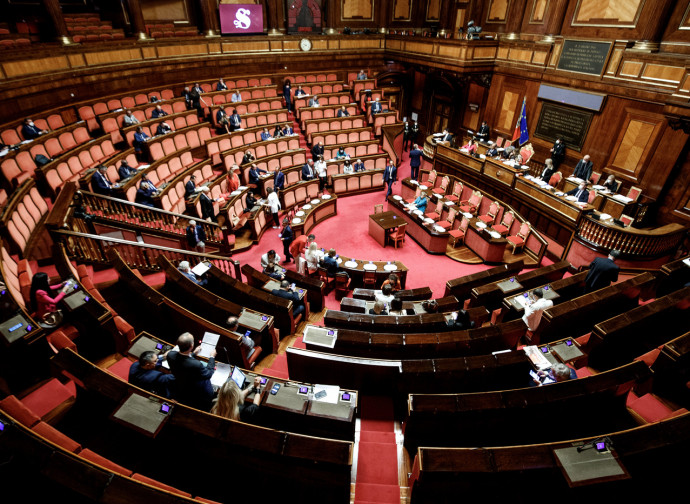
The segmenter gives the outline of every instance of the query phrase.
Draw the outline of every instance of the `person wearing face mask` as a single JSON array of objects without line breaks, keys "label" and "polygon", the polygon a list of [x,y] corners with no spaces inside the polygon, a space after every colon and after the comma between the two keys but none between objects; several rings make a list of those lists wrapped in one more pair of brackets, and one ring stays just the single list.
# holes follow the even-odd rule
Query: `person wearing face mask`
[{"label": "person wearing face mask", "polygon": [[558,137],[556,141],[553,146],[550,150],[551,154],[551,158],[553,162],[554,168],[556,171],[558,168],[564,159],[565,155],[565,145],[563,142],[562,138]]},{"label": "person wearing face mask", "polygon": [[22,134],[25,140],[31,140],[36,138],[39,136],[48,132],[47,130],[42,130],[35,125],[31,118],[26,118],[23,125],[22,130]]}]

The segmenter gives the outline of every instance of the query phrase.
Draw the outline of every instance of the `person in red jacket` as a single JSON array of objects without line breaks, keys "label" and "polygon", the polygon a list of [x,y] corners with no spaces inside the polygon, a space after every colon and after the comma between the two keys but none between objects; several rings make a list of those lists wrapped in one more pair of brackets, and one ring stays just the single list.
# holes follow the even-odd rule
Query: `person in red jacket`
[{"label": "person in red jacket", "polygon": [[[31,307],[36,318],[41,319],[45,314],[53,312],[57,310],[57,303],[72,289],[74,284],[69,281],[64,282],[60,284],[51,286],[49,280],[47,273],[39,272],[33,276],[30,292],[30,297]],[[54,298],[50,297],[49,292],[60,289],[60,292]]]}]

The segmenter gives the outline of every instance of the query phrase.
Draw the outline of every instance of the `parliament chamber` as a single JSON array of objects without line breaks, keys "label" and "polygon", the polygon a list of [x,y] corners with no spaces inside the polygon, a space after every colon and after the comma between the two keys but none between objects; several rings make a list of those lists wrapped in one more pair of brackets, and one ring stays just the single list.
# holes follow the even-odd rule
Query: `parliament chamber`
[{"label": "parliament chamber", "polygon": [[[467,498],[532,502],[540,496],[566,502],[657,499],[687,493],[683,461],[690,439],[690,0],[0,0],[0,391],[0,478],[7,498],[35,503],[55,498],[76,503],[229,503],[241,500],[363,503],[445,503]],[[208,383],[220,397],[229,382],[245,402],[233,417],[182,399],[182,388],[148,388],[131,377],[146,355],[160,356],[156,377],[185,379],[165,356],[182,351],[181,333],[192,334],[196,361],[212,370]],[[594,288],[590,274],[602,261],[616,264],[615,278]],[[547,302],[534,329],[528,321],[536,293]],[[287,261],[280,263],[267,259],[271,248]]]}]

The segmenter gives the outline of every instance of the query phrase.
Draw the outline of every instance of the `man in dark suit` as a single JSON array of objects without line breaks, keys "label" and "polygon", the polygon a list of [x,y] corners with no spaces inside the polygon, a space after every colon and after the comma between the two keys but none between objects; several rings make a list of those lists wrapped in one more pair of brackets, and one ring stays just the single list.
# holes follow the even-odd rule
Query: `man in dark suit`
[{"label": "man in dark suit", "polygon": [[260,168],[255,164],[253,163],[250,168],[248,172],[248,177],[249,181],[248,183],[255,186],[259,184],[261,173],[265,174],[269,172]]},{"label": "man in dark suit", "polygon": [[172,129],[167,122],[163,121],[163,122],[159,123],[155,132],[156,136],[168,134],[168,133],[172,132]]},{"label": "man in dark suit", "polygon": [[358,158],[354,164],[353,167],[354,172],[366,171],[366,168],[363,162]]},{"label": "man in dark suit", "polygon": [[104,165],[98,165],[96,172],[93,173],[91,180],[92,191],[95,193],[100,194],[107,196],[112,196],[113,187],[108,178],[106,173],[107,169]]},{"label": "man in dark suit", "polygon": [[309,159],[302,168],[301,176],[303,181],[307,181],[312,180],[316,177],[314,166],[314,161],[311,159]]},{"label": "man in dark suit", "polygon": [[253,161],[256,159],[254,155],[252,154],[250,150],[246,150],[242,160],[242,163],[240,164],[245,164]]},{"label": "man in dark suit", "polygon": [[487,141],[490,135],[490,129],[486,121],[483,121],[482,124],[477,133],[477,138],[482,141]]},{"label": "man in dark suit", "polygon": [[230,131],[234,131],[240,129],[241,127],[241,116],[237,113],[236,109],[233,109],[231,114],[229,118],[229,125]]},{"label": "man in dark suit", "polygon": [[283,172],[282,171],[280,166],[278,166],[274,174],[274,190],[279,191],[277,190],[282,190],[284,189],[285,181],[285,176]]},{"label": "man in dark suit", "polygon": [[199,200],[201,208],[202,219],[206,219],[210,218],[212,222],[217,222],[217,218],[213,204],[216,200],[212,198],[207,194],[210,190],[207,186],[202,186],[202,191],[200,195]]},{"label": "man in dark suit", "polygon": [[571,195],[576,197],[578,202],[587,203],[589,198],[589,192],[586,188],[586,182],[581,182],[578,187],[566,193],[567,195]]},{"label": "man in dark suit", "polygon": [[216,85],[216,91],[223,91],[228,89],[226,84],[224,82],[223,78],[219,78],[219,80]]},{"label": "man in dark suit", "polygon": [[196,181],[196,177],[195,175],[191,175],[189,180],[185,183],[185,199],[188,199],[192,196],[196,194],[197,190],[195,182]]},{"label": "man in dark suit", "polygon": [[421,156],[423,155],[423,151],[419,149],[418,145],[413,143],[413,148],[410,152],[411,179],[418,180],[419,171],[421,163]]},{"label": "man in dark suit", "polygon": [[324,154],[324,147],[323,142],[318,142],[317,144],[313,146],[312,151],[311,149],[313,159],[318,159],[319,156],[323,156]]},{"label": "man in dark suit", "polygon": [[22,135],[25,140],[29,140],[34,139],[43,134],[47,133],[47,130],[42,130],[35,125],[31,118],[26,118],[22,127]]},{"label": "man in dark suit", "polygon": [[382,106],[380,102],[378,96],[373,103],[371,105],[371,110],[372,114],[376,114],[382,112]]},{"label": "man in dark suit", "polygon": [[608,286],[613,282],[617,281],[620,269],[615,263],[620,254],[619,250],[611,250],[607,258],[596,257],[590,265],[589,271],[585,279],[585,294]]},{"label": "man in dark suit", "polygon": [[146,143],[150,137],[144,131],[142,126],[138,126],[134,135],[133,144],[134,149],[136,154],[141,154]]},{"label": "man in dark suit", "polygon": [[556,171],[564,159],[565,155],[565,145],[559,136],[550,151],[552,160],[554,165],[554,168]]},{"label": "man in dark suit", "polygon": [[290,225],[290,220],[287,218],[285,218],[282,223],[283,227],[279,234],[279,236],[283,244],[284,253],[285,259],[282,263],[290,263],[293,258],[293,256],[290,250],[290,246],[294,239],[294,233]]},{"label": "man in dark suit", "polygon": [[130,166],[129,165],[126,159],[123,159],[118,170],[118,174],[121,181],[128,178],[137,173],[137,169]]},{"label": "man in dark suit", "polygon": [[135,203],[137,203],[151,207],[155,207],[155,203],[153,199],[153,195],[157,192],[154,186],[147,180],[142,180],[139,185],[139,187],[135,195]]},{"label": "man in dark suit", "polygon": [[186,236],[188,245],[190,249],[194,249],[201,253],[205,252],[205,245],[206,237],[204,229],[202,226],[197,224],[195,220],[190,220],[189,225],[186,229]]},{"label": "man in dark suit", "polygon": [[282,280],[280,285],[280,289],[273,289],[272,294],[276,296],[291,300],[293,301],[293,318],[298,316],[303,313],[304,313],[305,309],[304,302],[300,298],[299,294],[295,292],[291,289],[290,284],[287,280]]},{"label": "man in dark suit", "polygon": [[317,94],[316,96],[315,94],[309,101],[308,103],[308,107],[319,107],[320,105]]},{"label": "man in dark suit", "polygon": [[175,377],[171,374],[161,372],[159,369],[161,367],[162,361],[166,359],[167,354],[157,355],[152,351],[145,351],[140,356],[138,361],[133,363],[130,368],[128,378],[129,383],[155,394],[168,398],[173,398],[173,389],[175,382]]},{"label": "man in dark suit", "polygon": [[346,117],[350,116],[350,114],[347,110],[345,106],[346,105],[342,105],[340,109],[338,110],[337,117]]},{"label": "man in dark suit", "polygon": [[393,184],[397,181],[397,168],[392,160],[391,160],[384,170],[383,180],[388,186],[387,192],[385,197],[386,201],[390,195],[392,192],[392,188]]},{"label": "man in dark suit", "polygon": [[593,164],[590,160],[590,155],[585,155],[583,159],[578,162],[575,168],[573,175],[578,178],[586,182],[589,182],[591,177],[592,172]]},{"label": "man in dark suit", "polygon": [[162,109],[161,105],[156,105],[156,106],[152,112],[151,118],[154,119],[161,117],[167,116],[168,114]]},{"label": "man in dark suit", "polygon": [[214,397],[214,392],[210,379],[214,373],[216,349],[211,350],[207,365],[196,359],[196,355],[201,351],[201,345],[194,349],[194,337],[189,333],[183,333],[177,340],[178,351],[169,351],[167,358],[171,371],[175,378],[177,397],[179,401],[203,411],[209,411]]}]

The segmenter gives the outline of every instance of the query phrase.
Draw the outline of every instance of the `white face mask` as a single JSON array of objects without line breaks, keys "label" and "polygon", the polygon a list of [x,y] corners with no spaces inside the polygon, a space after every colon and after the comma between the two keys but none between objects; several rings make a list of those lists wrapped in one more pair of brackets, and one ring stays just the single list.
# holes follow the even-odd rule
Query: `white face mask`
[{"label": "white face mask", "polygon": [[34,122],[32,121],[31,120],[28,124],[28,125],[33,127],[34,126]]}]

